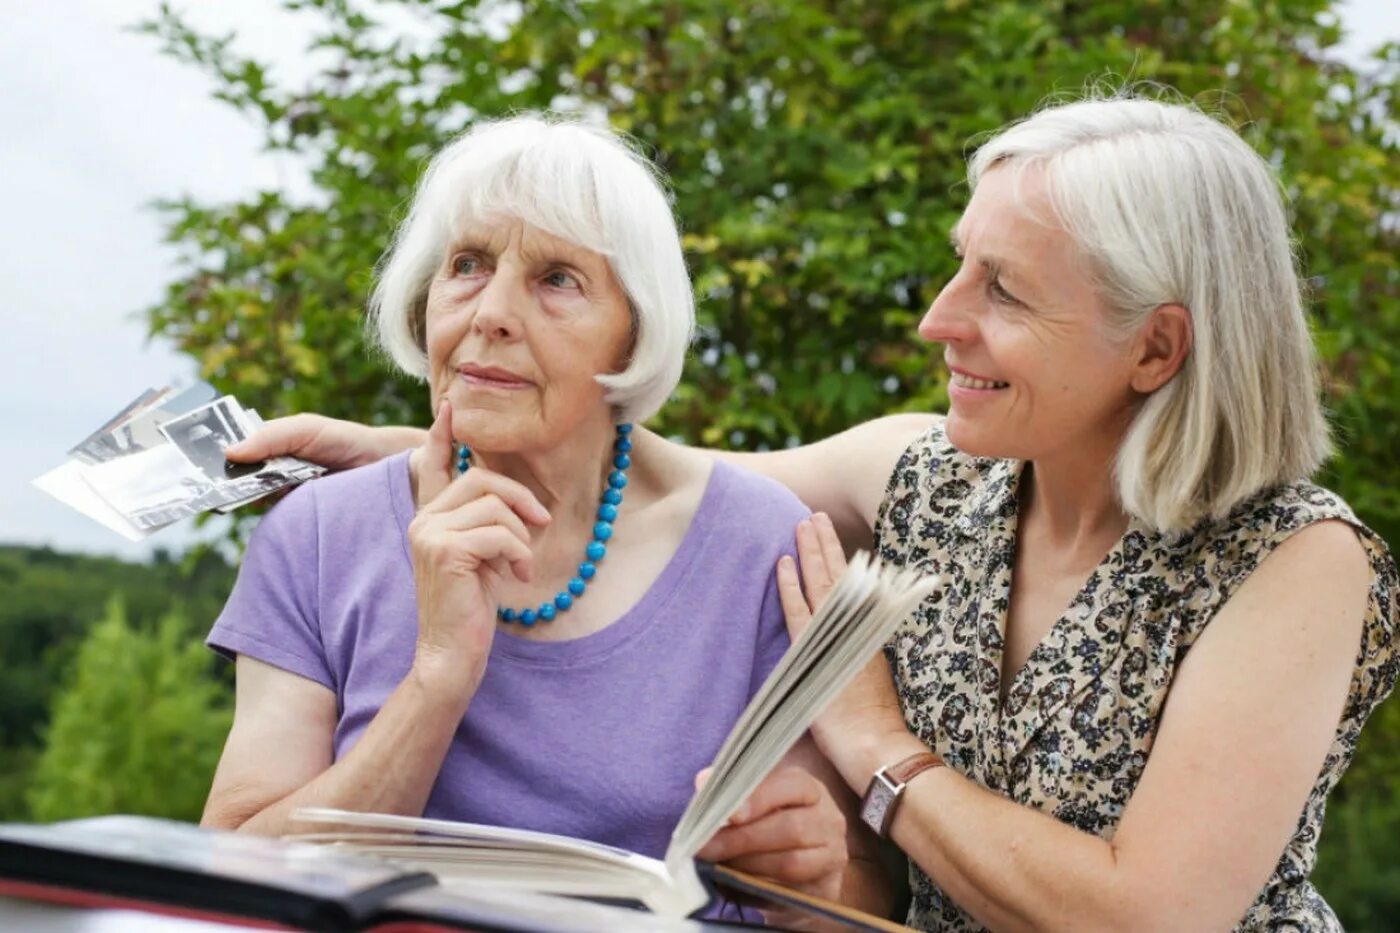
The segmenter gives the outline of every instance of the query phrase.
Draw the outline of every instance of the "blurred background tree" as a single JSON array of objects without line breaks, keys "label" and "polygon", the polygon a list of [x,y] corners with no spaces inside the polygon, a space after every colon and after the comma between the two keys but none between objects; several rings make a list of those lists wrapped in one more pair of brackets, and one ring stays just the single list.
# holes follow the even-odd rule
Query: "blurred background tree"
[{"label": "blurred background tree", "polygon": [[47,820],[112,813],[139,813],[197,822],[208,790],[208,779],[232,721],[232,706],[226,685],[211,674],[215,659],[180,609],[167,612],[154,626],[144,630],[130,626],[120,597],[110,601],[105,617],[88,632],[75,657],[69,681],[56,695],[44,749],[37,762],[27,799],[34,819]]},{"label": "blurred background tree", "polygon": [[[397,0],[282,0],[319,23],[309,54],[323,67],[299,87],[278,86],[266,64],[240,57],[232,37],[202,35],[168,7],[143,27],[170,54],[213,76],[219,97],[261,125],[269,149],[295,154],[308,167],[315,193],[299,199],[274,189],[232,204],[174,198],[161,206],[183,266],[160,305],[149,310],[150,329],[199,360],[206,378],[269,415],[304,409],[369,422],[427,422],[424,388],[397,376],[368,349],[360,325],[372,273],[426,160],[442,143],[478,119],[543,107],[578,113],[626,131],[669,173],[697,291],[701,331],[683,385],[654,426],[692,442],[757,449],[811,440],[889,411],[942,409],[947,379],[937,351],[918,344],[914,323],[954,268],[947,235],[967,197],[963,159],[977,139],[1054,95],[1073,95],[1092,80],[1162,82],[1233,122],[1280,171],[1292,208],[1340,450],[1323,477],[1394,545],[1400,542],[1400,404],[1396,352],[1400,344],[1400,130],[1400,47],[1388,45],[1362,73],[1332,54],[1340,35],[1335,0],[822,0],[772,0],[727,5],[704,0]],[[1391,929],[1400,887],[1400,714],[1391,702],[1367,731],[1357,764],[1332,801],[1317,878],[1351,928]],[[192,729],[216,720],[218,706],[200,693],[191,703]],[[0,809],[25,769],[0,770]],[[83,731],[55,719],[51,740]],[[102,638],[122,638],[110,618]]]}]

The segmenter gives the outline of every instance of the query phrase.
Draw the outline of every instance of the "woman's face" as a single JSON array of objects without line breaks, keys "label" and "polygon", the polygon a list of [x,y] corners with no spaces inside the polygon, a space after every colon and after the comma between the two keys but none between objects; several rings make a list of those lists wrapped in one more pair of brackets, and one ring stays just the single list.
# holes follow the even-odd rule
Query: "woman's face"
[{"label": "woman's face", "polygon": [[1130,347],[1110,333],[1106,307],[1078,257],[1069,234],[1047,220],[1053,216],[1038,173],[1030,168],[1022,174],[1017,193],[1012,171],[997,167],[984,174],[952,237],[963,265],[929,308],[918,330],[923,339],[945,343],[945,360],[950,368],[948,437],[962,451],[977,456],[1034,460],[1117,444],[1136,406]]},{"label": "woman's face", "polygon": [[433,406],[445,397],[452,405],[454,436],[485,452],[507,452],[552,449],[589,422],[604,426],[611,421],[596,375],[621,370],[630,349],[632,318],[626,297],[605,257],[512,218],[468,228],[451,246],[429,286],[426,305],[426,343]]}]

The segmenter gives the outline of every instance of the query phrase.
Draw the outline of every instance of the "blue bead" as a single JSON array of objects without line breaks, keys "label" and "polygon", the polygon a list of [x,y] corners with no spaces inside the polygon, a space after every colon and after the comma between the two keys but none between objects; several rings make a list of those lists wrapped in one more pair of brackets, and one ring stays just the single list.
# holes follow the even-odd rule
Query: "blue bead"
[{"label": "blue bead", "polygon": [[559,611],[568,611],[571,607],[573,602],[573,598],[568,592],[561,592],[554,598],[554,604]]},{"label": "blue bead", "polygon": [[614,457],[613,464],[618,470],[625,470],[629,468],[631,464],[631,458],[626,454],[620,453]]},{"label": "blue bead", "polygon": [[605,503],[598,508],[598,518],[603,521],[611,522],[616,520],[618,512],[616,505]]},{"label": "blue bead", "polygon": [[515,609],[503,607],[497,611],[501,619],[506,622],[511,622],[516,621],[517,615]]},{"label": "blue bead", "polygon": [[612,488],[620,490],[626,486],[628,481],[626,476],[622,472],[614,470],[608,477],[608,483]]},{"label": "blue bead", "polygon": [[519,620],[522,625],[531,626],[536,622],[538,616],[536,610],[532,609],[523,609],[519,615]]},{"label": "blue bead", "polygon": [[604,491],[603,498],[604,502],[611,505],[619,505],[622,501],[622,495],[621,491],[615,488],[610,487]]},{"label": "blue bead", "polygon": [[631,433],[633,429],[633,425],[630,423],[621,423],[616,426],[616,432],[620,435],[626,435]]},{"label": "blue bead", "polygon": [[579,577],[586,581],[592,579],[596,573],[596,566],[592,561],[581,563],[579,567]]},{"label": "blue bead", "polygon": [[634,448],[631,440],[626,437],[619,437],[614,444],[614,449],[620,453],[628,453]]},{"label": "blue bead", "polygon": [[606,547],[601,541],[595,540],[590,542],[586,549],[586,554],[590,561],[596,562],[602,559],[606,553]]},{"label": "blue bead", "polygon": [[594,535],[597,540],[605,542],[611,538],[613,531],[611,524],[605,521],[598,521],[594,527]]},{"label": "blue bead", "polygon": [[539,618],[543,621],[552,621],[556,616],[556,608],[552,602],[547,602],[540,605],[538,610]]},{"label": "blue bead", "polygon": [[578,597],[584,594],[587,585],[583,579],[575,577],[568,584],[568,590],[574,597]]}]

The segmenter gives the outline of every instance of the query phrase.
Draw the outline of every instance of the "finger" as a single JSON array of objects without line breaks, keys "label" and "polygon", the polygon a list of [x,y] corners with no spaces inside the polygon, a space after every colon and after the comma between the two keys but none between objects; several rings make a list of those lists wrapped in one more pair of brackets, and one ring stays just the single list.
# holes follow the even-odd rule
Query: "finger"
[{"label": "finger", "polygon": [[301,413],[267,421],[249,437],[224,449],[224,454],[229,460],[242,463],[259,461],[282,455],[301,456],[314,445],[321,430],[329,420],[319,415]]},{"label": "finger", "polygon": [[507,503],[494,493],[487,493],[479,498],[469,501],[451,512],[431,513],[432,528],[456,531],[466,531],[472,528],[499,525],[508,529],[528,546],[530,542],[530,532],[522,519]]},{"label": "finger", "polygon": [[829,515],[823,512],[814,513],[813,520],[817,540],[833,583],[842,576],[846,567],[846,558],[839,536]]},{"label": "finger", "polygon": [[702,789],[709,780],[713,772],[713,767],[706,767],[700,771],[695,775],[694,784],[696,791]]},{"label": "finger", "polygon": [[730,817],[730,824],[740,824],[756,820],[770,813],[783,809],[815,806],[822,801],[825,789],[821,782],[802,768],[789,766],[776,769],[764,779]]},{"label": "finger", "polygon": [[446,399],[441,399],[424,445],[416,452],[413,465],[417,474],[420,494],[418,499],[423,503],[431,502],[452,482],[454,475],[453,448],[454,444],[451,421],[452,414],[451,405]]},{"label": "finger", "polygon": [[800,886],[820,880],[843,868],[845,863],[838,849],[822,846],[812,848],[792,849],[779,852],[749,854],[721,860],[728,866],[749,874],[772,879],[789,886]]},{"label": "finger", "polygon": [[513,575],[522,582],[528,582],[533,564],[533,555],[529,547],[507,529],[499,525],[488,525],[463,531],[437,528],[430,529],[414,536],[414,562],[442,569],[464,569],[469,572],[476,572],[494,560],[504,560],[510,567]]},{"label": "finger", "polygon": [[805,519],[798,527],[796,538],[804,592],[809,605],[814,611],[824,600],[832,585],[832,577],[826,564],[813,522]]},{"label": "finger", "polygon": [[702,851],[701,856],[709,860],[731,862],[735,859],[765,853],[779,853],[799,850],[829,848],[836,850],[844,846],[844,821],[824,819],[810,808],[781,810],[740,826],[728,826],[719,830]]},{"label": "finger", "polygon": [[475,468],[456,478],[434,498],[423,507],[422,512],[433,513],[443,513],[455,510],[465,503],[489,493],[496,495],[527,523],[537,526],[547,524],[550,520],[549,513],[530,490],[521,483],[485,469]]},{"label": "finger", "polygon": [[785,616],[790,637],[795,640],[807,627],[811,622],[812,612],[802,589],[796,562],[791,556],[785,555],[778,561],[777,572],[777,580],[780,602]]}]

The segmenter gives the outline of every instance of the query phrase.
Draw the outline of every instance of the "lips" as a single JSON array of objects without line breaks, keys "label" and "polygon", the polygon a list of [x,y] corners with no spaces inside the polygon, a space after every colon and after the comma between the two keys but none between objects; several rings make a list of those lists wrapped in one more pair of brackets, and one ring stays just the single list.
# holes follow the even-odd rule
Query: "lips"
[{"label": "lips", "polygon": [[467,382],[473,385],[492,388],[513,389],[524,388],[534,385],[531,381],[509,370],[499,367],[474,364],[466,364],[458,367],[458,373]]},{"label": "lips", "polygon": [[950,384],[960,388],[985,391],[1003,389],[1009,386],[1008,382],[991,379],[959,369],[950,366]]}]

